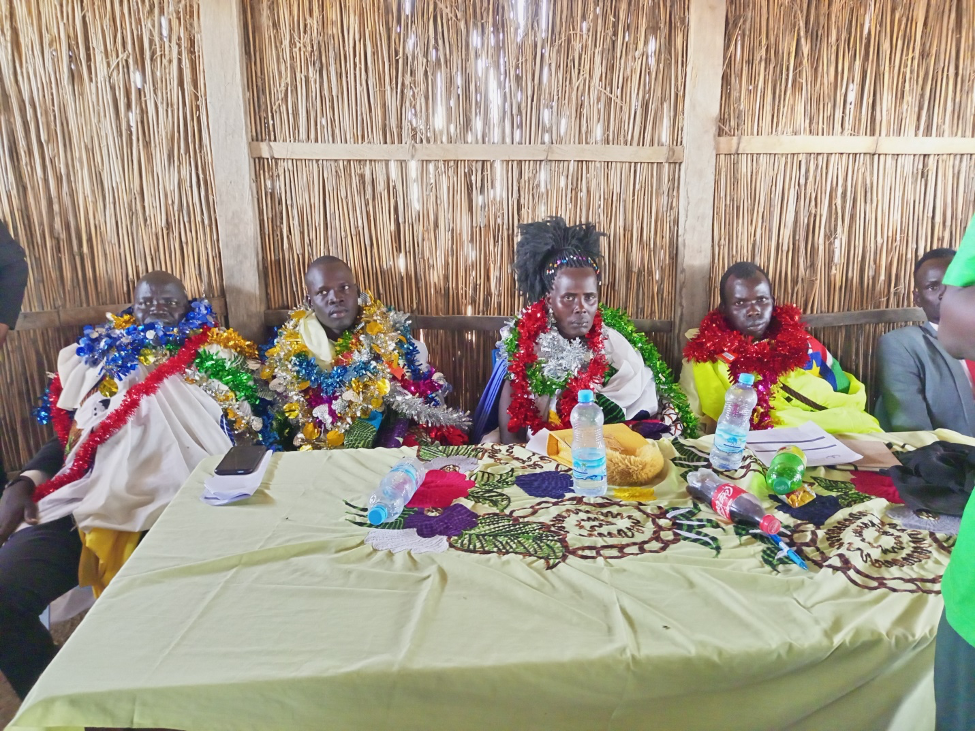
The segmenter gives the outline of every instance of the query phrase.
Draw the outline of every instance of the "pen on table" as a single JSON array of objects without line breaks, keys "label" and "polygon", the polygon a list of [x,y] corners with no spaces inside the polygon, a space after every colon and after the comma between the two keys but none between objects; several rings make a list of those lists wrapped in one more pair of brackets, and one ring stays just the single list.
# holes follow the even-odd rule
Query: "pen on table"
[{"label": "pen on table", "polygon": [[768,535],[780,549],[785,551],[787,556],[797,565],[803,569],[808,571],[808,567],[805,561],[793,550],[789,548],[782,538],[778,535],[768,533]]}]

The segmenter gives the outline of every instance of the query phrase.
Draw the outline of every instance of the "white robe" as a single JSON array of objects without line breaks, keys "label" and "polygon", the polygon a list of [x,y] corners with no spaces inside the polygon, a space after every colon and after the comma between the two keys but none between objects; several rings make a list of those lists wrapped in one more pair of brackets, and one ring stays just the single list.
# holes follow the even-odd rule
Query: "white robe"
[{"label": "white robe", "polygon": [[[324,328],[314,314],[310,312],[299,321],[297,328],[303,342],[312,354],[317,364],[323,371],[328,372],[332,369],[335,356],[335,344],[327,335]],[[418,365],[425,371],[429,366],[428,359],[429,355],[426,345],[421,341],[411,338],[418,351],[417,356]]]},{"label": "white robe", "polygon": [[[198,386],[187,383],[181,373],[166,378],[156,392],[143,398],[129,421],[114,435],[98,448],[91,470],[79,479],[44,498],[38,504],[41,522],[49,522],[71,514],[83,531],[99,528],[135,532],[148,531],[202,458],[227,452],[232,443],[220,426],[222,408]],[[107,399],[96,391],[85,399],[99,381],[99,367],[88,367],[76,353],[76,345],[70,345],[59,352],[58,369],[63,389],[57,405],[66,410],[75,410],[75,422],[81,432],[61,472],[69,468],[77,450],[94,427],[120,405],[128,389],[148,376],[149,370],[141,365],[125,378],[106,409],[102,403]]]}]

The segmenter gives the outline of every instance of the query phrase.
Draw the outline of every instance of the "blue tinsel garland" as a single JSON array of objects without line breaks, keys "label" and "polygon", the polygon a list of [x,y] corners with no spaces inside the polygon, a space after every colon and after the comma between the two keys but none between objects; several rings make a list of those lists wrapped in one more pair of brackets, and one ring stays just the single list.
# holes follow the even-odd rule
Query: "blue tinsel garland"
[{"label": "blue tinsel garland", "polygon": [[[77,346],[76,352],[90,368],[101,364],[101,374],[120,381],[136,369],[139,364],[139,356],[144,349],[157,350],[161,348],[172,350],[178,349],[189,336],[206,326],[215,327],[219,324],[207,299],[195,299],[190,302],[190,311],[177,326],[165,326],[158,323],[134,324],[119,331],[111,322],[97,326],[86,326]],[[129,307],[122,315],[130,315],[132,311]]]}]

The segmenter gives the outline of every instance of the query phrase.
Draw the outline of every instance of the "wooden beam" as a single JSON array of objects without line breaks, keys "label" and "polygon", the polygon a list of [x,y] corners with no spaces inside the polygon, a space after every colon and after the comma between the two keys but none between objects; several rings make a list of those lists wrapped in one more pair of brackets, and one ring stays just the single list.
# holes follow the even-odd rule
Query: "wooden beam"
[{"label": "wooden beam", "polygon": [[681,170],[679,189],[679,215],[678,226],[675,319],[674,337],[676,352],[681,352],[686,330],[697,326],[709,309],[709,285],[713,240],[713,220],[716,168],[716,145],[724,51],[726,6],[725,0],[690,0],[684,112],[683,120],[685,157]]},{"label": "wooden beam", "polygon": [[413,330],[479,331],[498,332],[510,318],[495,316],[435,316],[411,315],[411,326]]},{"label": "wooden beam", "polygon": [[909,307],[905,308],[892,308],[805,315],[802,320],[808,327],[830,327],[871,324],[921,322],[925,322],[926,318],[922,309],[917,307]]},{"label": "wooden beam", "polygon": [[225,293],[230,325],[250,339],[263,338],[262,315],[267,306],[253,171],[249,151],[250,135],[247,104],[247,79],[244,68],[242,0],[208,0],[199,4],[201,50],[203,58],[214,180],[217,218]]},{"label": "wooden beam", "polygon": [[571,145],[437,144],[343,144],[254,141],[249,144],[252,158],[330,160],[547,160],[566,161],[570,160],[616,162],[653,163],[681,163],[685,150],[679,146]]},{"label": "wooden beam", "polygon": [[[21,312],[16,324],[17,331],[53,328],[68,326],[81,326],[101,323],[105,321],[107,313],[118,313],[131,306],[131,303],[116,303],[104,305],[28,312]],[[221,320],[226,318],[226,302],[224,298],[211,298],[209,300],[215,312]]]},{"label": "wooden beam", "polygon": [[975,153],[975,138],[920,137],[838,136],[772,135],[763,136],[718,137],[716,141],[717,154],[803,154],[836,153],[950,155]]},{"label": "wooden beam", "polygon": [[[510,318],[498,316],[461,316],[451,315],[445,316],[411,315],[411,325],[414,330],[472,331],[491,331],[498,332]],[[671,332],[673,324],[668,320],[634,319],[635,328],[641,332]],[[284,323],[288,315],[288,310],[266,310],[264,317],[264,324],[274,327]]]}]

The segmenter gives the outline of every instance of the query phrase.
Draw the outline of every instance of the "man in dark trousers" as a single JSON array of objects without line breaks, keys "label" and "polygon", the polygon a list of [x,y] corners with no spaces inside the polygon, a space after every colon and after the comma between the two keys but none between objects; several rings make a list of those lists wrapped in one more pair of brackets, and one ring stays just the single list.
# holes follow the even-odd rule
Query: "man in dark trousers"
[{"label": "man in dark trousers", "polygon": [[[24,250],[13,238],[4,222],[0,220],[0,358],[7,338],[8,332],[14,328],[20,312],[28,277],[28,267]],[[0,482],[6,482],[2,452],[0,454]]]},{"label": "man in dark trousers", "polygon": [[929,431],[940,428],[951,429],[965,435],[975,436],[975,414],[972,375],[973,361],[954,358],[941,344],[938,338],[941,316],[941,305],[946,289],[943,278],[955,253],[953,249],[942,248],[930,251],[923,255],[915,265],[913,280],[913,303],[923,309],[928,322],[895,330],[883,335],[879,341],[876,359],[880,388],[880,394],[875,414],[884,430],[892,432],[909,431]]}]

